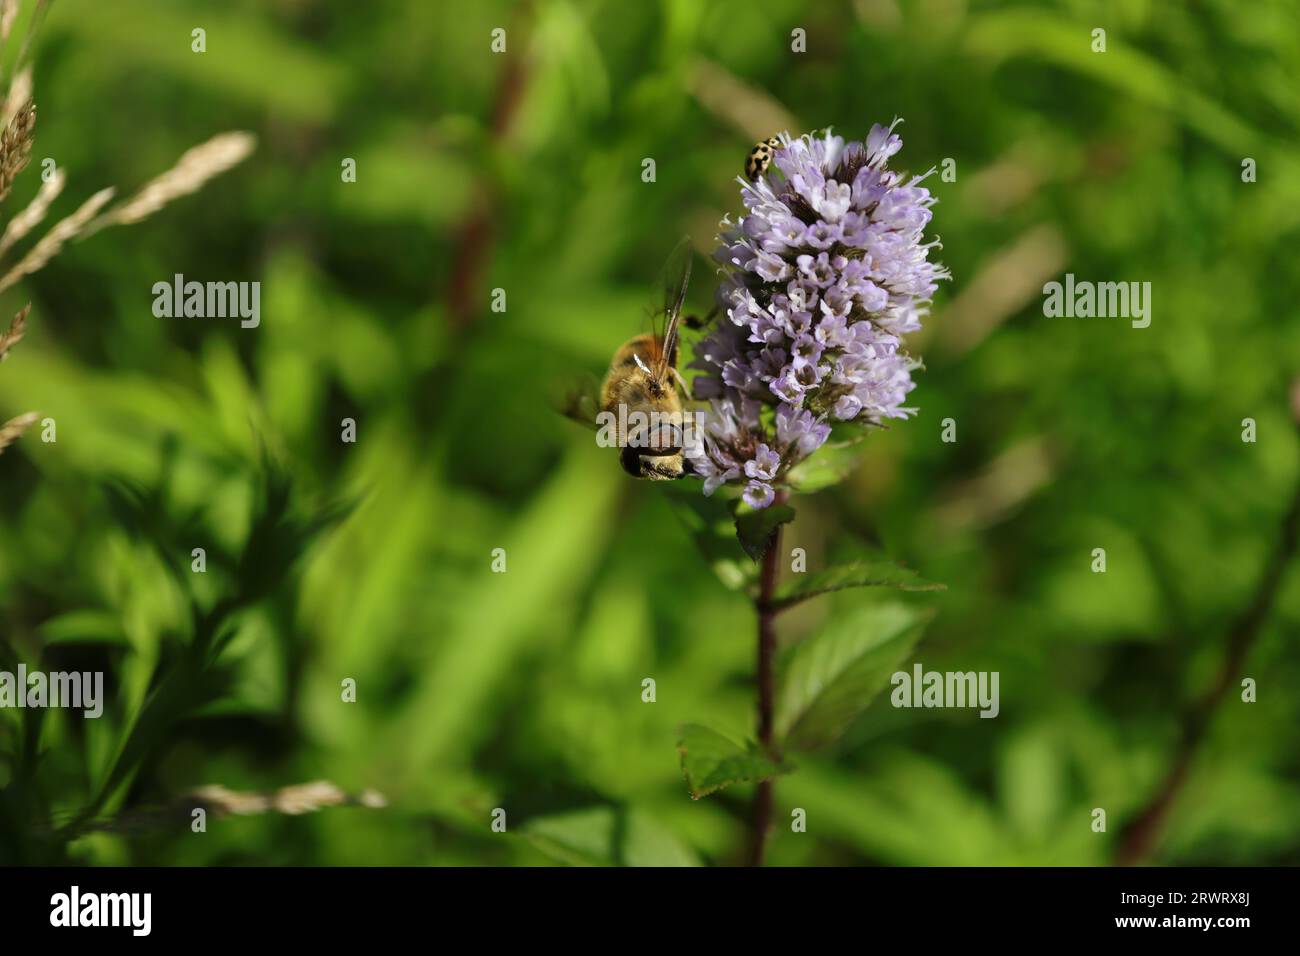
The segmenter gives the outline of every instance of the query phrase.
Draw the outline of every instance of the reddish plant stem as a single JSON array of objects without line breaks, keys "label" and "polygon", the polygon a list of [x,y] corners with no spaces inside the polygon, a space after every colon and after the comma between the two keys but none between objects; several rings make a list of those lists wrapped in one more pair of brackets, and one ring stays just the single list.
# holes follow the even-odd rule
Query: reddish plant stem
[{"label": "reddish plant stem", "polygon": [[1156,846],[1175,802],[1187,780],[1192,764],[1217,708],[1229,690],[1238,680],[1255,640],[1269,616],[1287,566],[1300,544],[1300,486],[1297,487],[1273,552],[1262,573],[1251,602],[1230,627],[1225,657],[1214,683],[1184,718],[1179,747],[1172,765],[1150,801],[1125,828],[1115,855],[1115,864],[1123,866],[1135,865],[1142,862]]},{"label": "reddish plant stem", "polygon": [[[466,215],[455,229],[451,269],[446,296],[450,324],[459,330],[468,327],[481,312],[483,299],[482,277],[491,259],[496,237],[495,223],[500,215],[498,194],[489,179],[484,178],[477,184]],[[506,57],[496,91],[489,122],[490,148],[502,148],[509,139],[514,122],[525,95],[527,78],[525,65],[518,53],[508,53]],[[520,44],[531,12],[525,4],[517,12],[509,34],[511,43]]]},{"label": "reddish plant stem", "polygon": [[[758,621],[757,675],[758,703],[757,735],[761,749],[773,757],[775,695],[774,664],[777,647],[775,623],[776,610],[773,606],[780,553],[781,531],[779,525],[762,560],[758,596],[755,603]],[[773,781],[767,780],[758,784],[753,807],[753,829],[748,860],[749,866],[763,866],[768,834],[772,823],[773,799]],[[783,505],[787,495],[783,492],[778,494],[772,507]]]},{"label": "reddish plant stem", "polygon": [[770,605],[774,594],[781,534],[778,529],[769,550],[764,554],[758,606],[758,648],[757,671],[758,699],[758,741],[765,751],[771,749],[773,743],[774,681],[774,658],[776,650],[775,609]]}]

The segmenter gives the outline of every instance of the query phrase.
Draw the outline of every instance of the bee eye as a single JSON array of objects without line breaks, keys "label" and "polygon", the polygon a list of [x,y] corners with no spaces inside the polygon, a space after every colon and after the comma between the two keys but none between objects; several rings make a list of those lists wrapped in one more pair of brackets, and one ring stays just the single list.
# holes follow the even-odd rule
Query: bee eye
[{"label": "bee eye", "polygon": [[623,469],[630,475],[637,478],[642,477],[640,456],[637,448],[629,445],[622,448],[620,454],[620,463]]}]

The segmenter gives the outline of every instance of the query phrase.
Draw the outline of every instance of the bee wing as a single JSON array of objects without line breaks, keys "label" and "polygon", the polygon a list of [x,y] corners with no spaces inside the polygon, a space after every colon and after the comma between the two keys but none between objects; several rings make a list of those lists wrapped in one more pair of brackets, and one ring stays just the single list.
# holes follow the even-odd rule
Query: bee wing
[{"label": "bee wing", "polygon": [[570,384],[553,403],[559,413],[594,430],[600,430],[596,417],[600,406],[599,397],[599,384],[593,376],[584,376]]},{"label": "bee wing", "polygon": [[690,276],[693,257],[693,248],[689,237],[683,237],[673,250],[664,266],[661,277],[664,300],[663,313],[664,330],[662,337],[662,347],[655,375],[659,381],[665,382],[671,374],[671,359],[676,350],[681,313]]}]

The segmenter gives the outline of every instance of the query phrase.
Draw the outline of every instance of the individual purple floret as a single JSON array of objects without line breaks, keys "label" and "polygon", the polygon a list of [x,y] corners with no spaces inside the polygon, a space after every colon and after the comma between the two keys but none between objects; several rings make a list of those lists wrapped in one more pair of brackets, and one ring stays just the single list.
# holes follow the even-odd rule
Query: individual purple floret
[{"label": "individual purple floret", "polygon": [[921,183],[935,170],[910,178],[888,169],[888,161],[902,146],[892,126],[873,126],[865,142],[849,142],[830,133],[793,139],[783,133],[767,172],[751,183],[741,179],[744,213],[735,224],[725,218],[715,258],[723,267],[718,299],[723,314],[696,348],[694,396],[709,401],[701,453],[693,462],[708,495],[725,483],[744,484],[743,499],[754,508],[768,507],[788,471],[827,441],[833,421],[878,426],[886,419],[903,418],[916,411],[901,404],[914,386],[910,372],[919,365],[902,346],[901,337],[919,329],[938,281],[949,277],[944,267],[927,259],[937,241],[922,241],[935,199]]}]

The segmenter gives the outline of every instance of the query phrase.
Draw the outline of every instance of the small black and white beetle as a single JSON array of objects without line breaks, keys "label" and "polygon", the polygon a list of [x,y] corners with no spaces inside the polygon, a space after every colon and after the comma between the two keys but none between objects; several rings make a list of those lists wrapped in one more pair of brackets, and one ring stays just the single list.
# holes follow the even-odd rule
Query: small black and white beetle
[{"label": "small black and white beetle", "polygon": [[767,169],[771,161],[774,150],[781,148],[782,144],[778,136],[773,136],[756,144],[750,152],[745,163],[745,174],[750,182],[755,182]]}]

